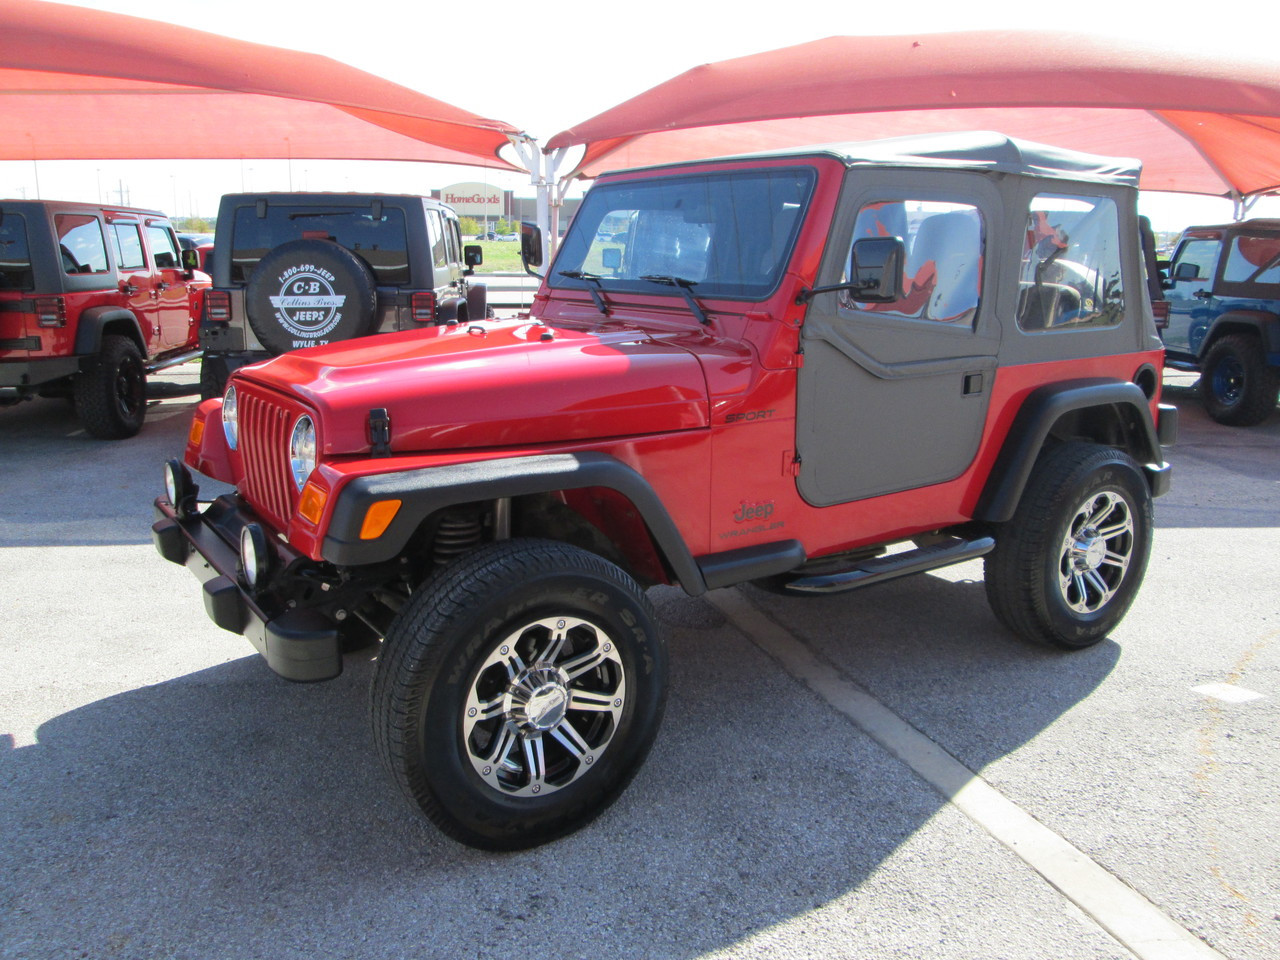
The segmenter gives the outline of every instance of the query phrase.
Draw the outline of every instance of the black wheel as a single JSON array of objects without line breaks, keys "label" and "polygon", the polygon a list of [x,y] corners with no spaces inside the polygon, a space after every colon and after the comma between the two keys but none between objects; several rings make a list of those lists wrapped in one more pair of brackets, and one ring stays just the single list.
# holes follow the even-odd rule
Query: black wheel
[{"label": "black wheel", "polygon": [[1138,464],[1124,451],[1094,444],[1066,443],[1044,454],[1033,470],[1015,516],[997,531],[995,549],[985,558],[985,585],[989,603],[1000,621],[1025,639],[1044,641],[1072,650],[1091,646],[1105,637],[1120,622],[1133,600],[1143,579],[1151,547],[1153,513],[1150,491]]},{"label": "black wheel", "polygon": [[74,405],[78,417],[89,434],[100,439],[123,439],[137,434],[143,424],[146,408],[146,378],[141,353],[135,342],[127,336],[109,334],[104,336],[99,356],[89,368],[76,375],[73,384]]},{"label": "black wheel", "polygon": [[1280,386],[1275,370],[1268,366],[1259,341],[1254,337],[1243,334],[1226,335],[1212,344],[1203,362],[1200,383],[1201,395],[1207,411],[1214,420],[1225,425],[1244,426],[1256,425],[1266,419],[1275,408]]},{"label": "black wheel", "polygon": [[388,630],[371,690],[371,717],[380,755],[407,797],[447,834],[469,845],[487,849],[522,849],[556,838],[588,823],[618,796],[646,756],[660,721],[666,694],[666,653],[652,609],[640,588],[620,568],[585,550],[556,542],[518,539],[486,545],[457,561],[412,597]]},{"label": "black wheel", "polygon": [[257,265],[245,292],[245,306],[249,324],[263,346],[274,355],[299,348],[360,337],[373,332],[376,316],[376,283],[370,268],[358,255],[335,243],[320,239],[301,239],[284,243],[267,253]]},{"label": "black wheel", "polygon": [[199,383],[201,400],[222,396],[226,386],[225,379],[219,375],[216,364],[207,352],[202,356]]}]

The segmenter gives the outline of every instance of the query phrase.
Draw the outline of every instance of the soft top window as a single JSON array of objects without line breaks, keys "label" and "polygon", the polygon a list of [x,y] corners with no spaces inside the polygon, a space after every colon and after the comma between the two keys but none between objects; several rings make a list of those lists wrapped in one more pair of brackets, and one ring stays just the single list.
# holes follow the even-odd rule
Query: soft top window
[{"label": "soft top window", "polygon": [[388,285],[408,283],[410,279],[404,211],[388,206],[384,206],[381,218],[375,220],[368,205],[300,205],[270,202],[266,209],[266,216],[259,218],[255,206],[240,207],[235,212],[231,258],[231,282],[239,284],[248,282],[257,263],[272,249],[288,241],[307,238],[328,239],[354,252],[369,264],[378,283]]},{"label": "soft top window", "polygon": [[[579,287],[593,282],[608,290],[674,295],[671,286],[644,280],[648,277],[672,278],[691,283],[696,296],[762,300],[776,288],[794,245],[813,187],[814,175],[810,169],[781,169],[600,184],[589,193],[575,217],[549,279],[553,287]],[[595,279],[564,277],[563,272],[581,272]]]},{"label": "soft top window", "polygon": [[19,290],[29,290],[33,288],[34,280],[28,245],[25,220],[22,216],[5,212],[0,220],[0,289]]},{"label": "soft top window", "polygon": [[1280,235],[1239,235],[1232,238],[1222,276],[1223,281],[1227,283],[1280,285]]},{"label": "soft top window", "polygon": [[1030,331],[1115,326],[1125,315],[1120,251],[1119,216],[1115,202],[1108,198],[1059,194],[1039,194],[1033,200],[1028,214],[1020,274],[1018,322],[1022,329]]},{"label": "soft top window", "polygon": [[[854,301],[847,293],[840,300],[845,308],[962,325],[973,325],[980,298],[985,229],[979,208],[967,203],[912,199],[878,199],[862,206],[855,222],[853,242],[866,238],[897,237],[903,241],[906,256],[903,265],[902,298],[893,303],[866,303]],[[847,268],[841,282],[850,279]]]}]

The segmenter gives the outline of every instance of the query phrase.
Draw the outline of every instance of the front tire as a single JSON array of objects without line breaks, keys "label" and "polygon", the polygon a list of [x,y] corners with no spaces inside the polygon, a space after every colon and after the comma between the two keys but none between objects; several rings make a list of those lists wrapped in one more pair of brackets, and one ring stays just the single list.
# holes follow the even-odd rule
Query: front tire
[{"label": "front tire", "polygon": [[1242,334],[1233,334],[1218,339],[1210,348],[1204,360],[1200,382],[1201,395],[1207,411],[1214,420],[1225,425],[1252,426],[1264,421],[1275,408],[1280,387],[1276,373],[1267,363],[1257,338]]},{"label": "front tire", "polygon": [[1032,472],[1014,517],[997,531],[995,549],[985,558],[985,583],[988,600],[999,621],[1027,640],[1047,642],[1071,650],[1095,645],[1113,630],[1130,607],[1145,573],[1152,541],[1153,511],[1150,490],[1138,464],[1123,450],[1071,441],[1044,454]]},{"label": "front tire", "polygon": [[73,384],[74,405],[78,417],[88,433],[98,439],[123,439],[136,435],[142,427],[146,409],[146,374],[139,348],[131,338],[116,334],[103,336],[100,354],[91,367],[76,375]]},{"label": "front tire", "polygon": [[666,653],[652,609],[640,588],[620,568],[585,550],[555,542],[517,539],[486,545],[454,563],[410,599],[388,631],[371,690],[371,717],[379,754],[406,796],[443,831],[461,842],[484,849],[522,849],[545,842],[584,826],[619,796],[646,756],[660,722],[666,695]]}]

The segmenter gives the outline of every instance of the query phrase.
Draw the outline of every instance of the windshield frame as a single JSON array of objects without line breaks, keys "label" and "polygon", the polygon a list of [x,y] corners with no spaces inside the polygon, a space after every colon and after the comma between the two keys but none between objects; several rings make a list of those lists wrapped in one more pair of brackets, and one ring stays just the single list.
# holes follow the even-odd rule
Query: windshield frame
[{"label": "windshield frame", "polygon": [[[662,176],[624,177],[598,182],[587,194],[573,220],[546,279],[550,288],[604,293],[684,298],[682,290],[644,278],[657,274],[675,278],[697,298],[761,302],[777,293],[818,190],[818,172],[814,166],[790,162],[709,171],[696,169]],[[619,210],[636,212],[626,232],[629,240],[646,231],[657,237],[663,216],[672,224],[678,215],[695,235],[705,226],[704,272],[681,276],[681,271],[652,267],[654,254],[638,242],[627,252],[625,239],[619,257],[629,259],[630,272],[618,277],[600,262],[606,244],[619,249],[614,240],[601,240],[611,217],[616,224]],[[719,227],[761,210],[757,194],[737,196],[731,192],[734,186],[781,191],[776,210],[766,210],[767,222],[757,218],[756,227]],[[706,210],[694,220],[679,212],[681,203],[700,192]],[[771,257],[771,264],[752,273],[742,269],[743,259],[750,256]],[[715,264],[726,261],[739,270],[738,278],[710,274]],[[624,205],[635,199],[655,199],[659,197],[676,198],[671,206],[658,202]],[[794,207],[786,222],[780,219],[780,212]],[[564,276],[563,271],[581,271],[585,276]],[[775,228],[786,231],[785,236],[774,237]],[[635,250],[648,252],[646,261]]]}]

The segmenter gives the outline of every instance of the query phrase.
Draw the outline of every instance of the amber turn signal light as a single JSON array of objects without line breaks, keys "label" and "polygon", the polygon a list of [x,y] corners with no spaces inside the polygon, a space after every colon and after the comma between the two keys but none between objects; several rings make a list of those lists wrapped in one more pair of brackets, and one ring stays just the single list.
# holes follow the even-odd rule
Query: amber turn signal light
[{"label": "amber turn signal light", "polygon": [[367,511],[360,533],[360,539],[365,540],[376,539],[382,535],[395,517],[403,501],[397,499],[378,501],[371,504]]},{"label": "amber turn signal light", "polygon": [[298,508],[299,515],[313,525],[319,525],[327,501],[328,493],[324,489],[308,480],[301,493]]}]

